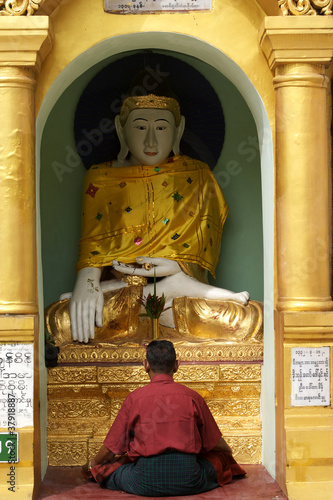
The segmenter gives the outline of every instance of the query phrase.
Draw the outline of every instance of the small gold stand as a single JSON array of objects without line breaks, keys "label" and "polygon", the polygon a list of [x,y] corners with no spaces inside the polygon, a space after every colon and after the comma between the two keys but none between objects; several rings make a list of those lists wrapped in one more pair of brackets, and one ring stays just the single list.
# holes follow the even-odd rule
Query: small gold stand
[{"label": "small gold stand", "polygon": [[152,336],[154,340],[159,339],[159,318],[152,318],[151,322],[152,324]]}]

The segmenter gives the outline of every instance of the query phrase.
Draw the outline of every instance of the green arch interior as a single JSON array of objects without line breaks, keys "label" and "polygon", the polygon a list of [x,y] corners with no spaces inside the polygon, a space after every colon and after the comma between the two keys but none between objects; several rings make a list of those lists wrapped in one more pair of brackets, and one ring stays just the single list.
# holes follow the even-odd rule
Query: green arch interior
[{"label": "green arch interior", "polygon": [[[158,51],[182,59],[202,73],[211,84],[220,98],[224,113],[226,126],[224,147],[214,173],[222,189],[230,209],[223,233],[219,264],[216,271],[215,285],[236,291],[249,290],[252,299],[263,300],[263,242],[260,159],[257,130],[251,113],[241,94],[231,82],[213,67],[193,57],[169,51]],[[81,197],[84,176],[86,171],[76,154],[73,130],[74,113],[81,93],[90,80],[104,67],[123,55],[119,54],[102,61],[90,68],[74,81],[63,93],[49,115],[43,131],[41,149],[40,196],[44,305],[57,301],[61,293],[72,290],[75,283],[76,274],[75,270],[80,232]]]}]

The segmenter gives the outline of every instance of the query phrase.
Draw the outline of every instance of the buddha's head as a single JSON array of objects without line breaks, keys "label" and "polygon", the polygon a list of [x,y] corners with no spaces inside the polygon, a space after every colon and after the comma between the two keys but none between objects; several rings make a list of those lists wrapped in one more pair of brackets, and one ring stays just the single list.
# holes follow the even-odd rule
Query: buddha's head
[{"label": "buddha's head", "polygon": [[151,95],[146,96],[132,97],[127,98],[124,102],[120,114],[116,117],[115,121],[117,133],[120,141],[121,148],[118,156],[118,160],[124,160],[130,152],[130,159],[132,164],[157,165],[165,161],[171,153],[175,154],[179,154],[180,141],[183,134],[185,123],[185,118],[181,116],[178,102],[173,98]]}]

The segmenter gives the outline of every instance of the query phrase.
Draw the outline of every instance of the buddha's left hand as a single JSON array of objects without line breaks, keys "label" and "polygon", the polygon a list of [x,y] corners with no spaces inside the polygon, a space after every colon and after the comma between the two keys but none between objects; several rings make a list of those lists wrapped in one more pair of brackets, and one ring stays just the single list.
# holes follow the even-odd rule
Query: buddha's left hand
[{"label": "buddha's left hand", "polygon": [[169,259],[162,258],[142,257],[136,258],[136,263],[141,265],[141,267],[136,266],[129,264],[124,264],[118,261],[113,261],[113,265],[114,269],[120,272],[125,274],[141,276],[148,277],[155,277],[153,276],[160,277],[170,276],[181,272],[181,268],[177,262]]}]

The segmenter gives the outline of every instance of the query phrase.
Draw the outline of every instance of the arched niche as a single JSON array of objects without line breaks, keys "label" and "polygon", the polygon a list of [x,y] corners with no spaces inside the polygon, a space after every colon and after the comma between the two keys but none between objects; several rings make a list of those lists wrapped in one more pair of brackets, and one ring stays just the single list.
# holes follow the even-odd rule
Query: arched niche
[{"label": "arched niche", "polygon": [[[230,211],[224,228],[219,263],[216,273],[216,285],[237,291],[248,290],[254,300],[263,300],[263,239],[259,142],[256,127],[251,113],[243,97],[233,84],[219,71],[197,58],[173,52],[173,57],[181,59],[199,71],[211,83],[219,98],[224,112],[225,124],[225,138],[221,155],[214,169],[214,173],[229,205]],[[78,99],[86,83],[99,71],[100,67],[109,65],[117,58],[127,57],[129,52],[110,57],[90,68],[73,82],[61,95],[54,106],[45,124],[41,144],[41,168],[40,172],[43,276],[44,301],[46,306],[57,300],[62,292],[72,290],[75,283],[76,273],[75,269],[80,231],[82,184],[86,171],[77,155],[73,133],[73,124],[75,111]],[[86,149],[93,146],[98,139],[88,127],[85,136]],[[171,52],[165,51],[158,51],[162,54]]]},{"label": "arched niche", "polygon": [[262,383],[263,462],[273,475],[274,468],[274,349],[273,308],[274,188],[273,160],[271,131],[265,107],[258,93],[244,72],[220,50],[196,38],[172,33],[155,33],[151,32],[125,35],[111,38],[91,48],[68,65],[54,82],[46,95],[39,112],[36,125],[37,145],[37,197],[39,201],[42,226],[38,225],[40,251],[39,272],[40,309],[58,298],[60,293],[71,290],[75,281],[75,267],[80,229],[81,193],[85,170],[78,160],[75,149],[73,131],[73,121],[76,105],[80,95],[87,84],[98,71],[117,58],[136,50],[148,49],[174,55],[192,65],[209,80],[220,98],[224,110],[226,125],[226,135],[223,151],[214,172],[226,197],[231,210],[225,228],[216,283],[236,291],[249,290],[253,299],[265,300],[265,358]]}]

